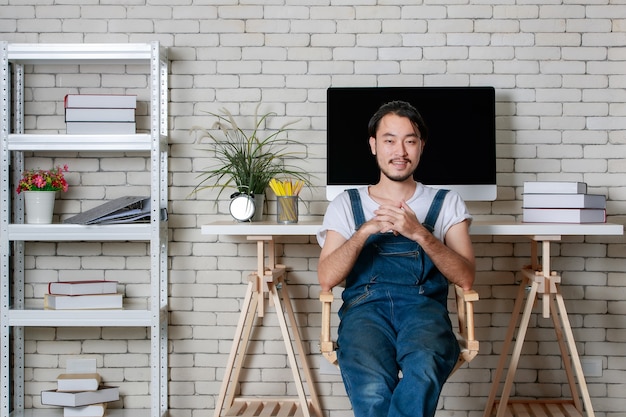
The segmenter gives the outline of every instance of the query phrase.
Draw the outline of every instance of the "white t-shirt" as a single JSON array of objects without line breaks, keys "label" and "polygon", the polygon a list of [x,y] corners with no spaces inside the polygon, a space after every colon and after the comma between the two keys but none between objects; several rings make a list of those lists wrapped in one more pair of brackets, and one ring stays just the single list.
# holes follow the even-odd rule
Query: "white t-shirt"
[{"label": "white t-shirt", "polygon": [[[344,191],[330,203],[325,214],[322,226],[317,233],[317,239],[320,246],[324,245],[327,230],[334,230],[348,240],[355,232],[355,222],[348,193]],[[464,202],[456,192],[448,191],[437,219],[433,233],[439,240],[443,241],[446,234],[450,227],[467,219],[471,222],[472,218]],[[423,222],[438,190],[434,188],[417,183],[415,194],[406,202],[416,214],[419,221]],[[369,196],[368,186],[357,187],[361,198],[364,214],[366,221],[374,217],[374,211],[381,205]]]}]

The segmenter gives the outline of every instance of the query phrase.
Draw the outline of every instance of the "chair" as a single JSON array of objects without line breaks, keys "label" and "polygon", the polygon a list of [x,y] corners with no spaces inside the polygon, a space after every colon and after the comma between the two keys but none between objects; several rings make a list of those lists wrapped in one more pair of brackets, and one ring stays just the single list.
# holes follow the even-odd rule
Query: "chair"
[{"label": "chair", "polygon": [[[475,340],[474,327],[474,307],[473,303],[479,299],[477,292],[473,290],[463,290],[460,286],[454,285],[456,305],[458,320],[457,338],[461,348],[459,358],[452,372],[456,371],[460,367],[465,363],[469,363],[478,354],[479,348],[479,341]],[[334,298],[332,291],[322,291],[319,297],[322,304],[322,315],[320,347],[322,355],[333,365],[338,366],[336,350],[336,344],[331,338],[331,309]]]}]

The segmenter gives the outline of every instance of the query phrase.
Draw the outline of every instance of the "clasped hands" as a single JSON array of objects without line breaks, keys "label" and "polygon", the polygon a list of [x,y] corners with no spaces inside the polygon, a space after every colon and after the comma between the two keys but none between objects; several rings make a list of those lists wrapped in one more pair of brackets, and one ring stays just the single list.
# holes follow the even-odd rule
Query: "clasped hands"
[{"label": "clasped hands", "polygon": [[397,236],[399,234],[411,239],[415,234],[426,230],[418,219],[415,213],[404,201],[396,205],[388,204],[384,204],[374,211],[375,216],[365,224],[372,228],[372,233],[385,233],[390,232]]}]

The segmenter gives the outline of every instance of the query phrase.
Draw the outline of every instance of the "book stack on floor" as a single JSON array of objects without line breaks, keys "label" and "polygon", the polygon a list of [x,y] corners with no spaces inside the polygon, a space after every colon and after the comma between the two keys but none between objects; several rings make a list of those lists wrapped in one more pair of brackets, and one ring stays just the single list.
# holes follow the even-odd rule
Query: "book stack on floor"
[{"label": "book stack on floor", "polygon": [[67,94],[64,99],[66,130],[67,134],[136,134],[136,127],[135,113],[136,109],[136,96],[132,95]]},{"label": "book stack on floor", "polygon": [[603,195],[587,193],[587,184],[583,182],[525,182],[523,196],[523,221],[538,223],[606,223],[606,197]]},{"label": "book stack on floor", "polygon": [[101,417],[105,414],[107,403],[119,400],[119,387],[102,385],[101,376],[97,371],[95,359],[69,359],[67,363],[66,372],[61,374],[57,378],[57,390],[41,391],[41,403],[45,405],[62,406],[64,417]]},{"label": "book stack on floor", "polygon": [[68,281],[50,282],[48,285],[48,291],[44,296],[44,308],[52,310],[89,309],[121,309],[123,306],[123,295],[117,292],[117,281],[97,280],[90,280],[88,281]]}]

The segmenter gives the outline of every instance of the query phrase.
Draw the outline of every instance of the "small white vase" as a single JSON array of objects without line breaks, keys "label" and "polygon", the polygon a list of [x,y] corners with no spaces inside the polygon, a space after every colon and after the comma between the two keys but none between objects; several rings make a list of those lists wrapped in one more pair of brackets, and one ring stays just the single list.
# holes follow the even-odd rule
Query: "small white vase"
[{"label": "small white vase", "polygon": [[23,191],[24,195],[25,209],[25,223],[30,224],[48,224],[52,223],[56,191]]}]

